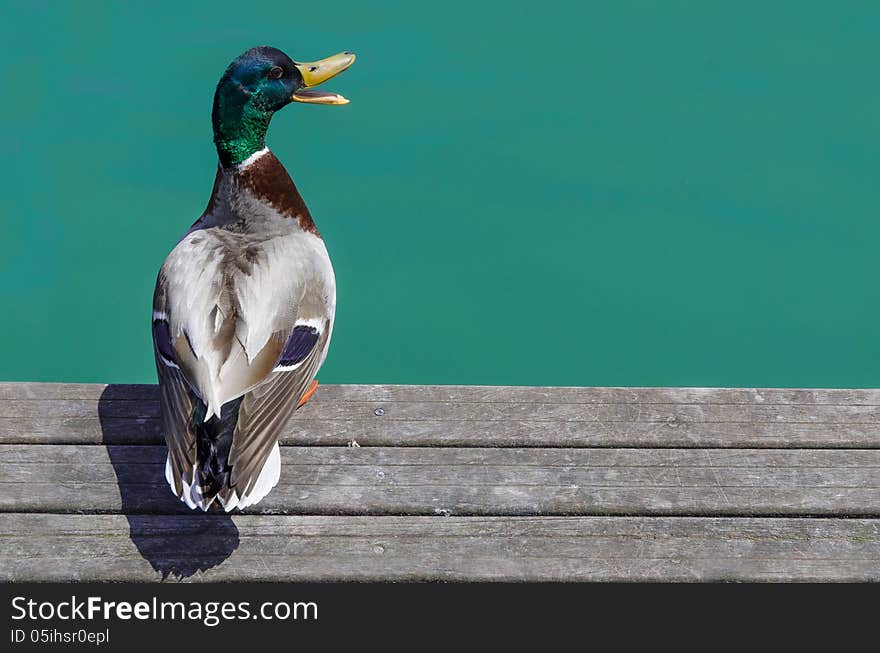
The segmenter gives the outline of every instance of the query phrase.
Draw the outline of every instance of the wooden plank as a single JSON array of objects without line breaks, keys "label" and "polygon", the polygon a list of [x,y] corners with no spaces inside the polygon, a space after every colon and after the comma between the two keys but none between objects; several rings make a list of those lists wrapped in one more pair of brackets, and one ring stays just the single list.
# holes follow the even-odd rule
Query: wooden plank
[{"label": "wooden plank", "polygon": [[[394,385],[322,384],[316,398],[334,401],[387,401],[396,402],[431,401],[465,403],[499,402],[556,403],[615,403],[634,404],[659,403],[811,405],[815,404],[880,406],[880,389],[836,389],[645,387],[484,386],[428,385]],[[0,400],[85,399],[96,401],[102,398],[109,400],[156,401],[158,394],[156,385],[0,382]]]},{"label": "wooden plank", "polygon": [[[307,418],[330,420],[337,419],[349,420],[375,417],[378,408],[384,420],[508,421],[521,420],[564,422],[693,423],[761,423],[868,424],[880,426],[880,407],[861,405],[828,405],[670,404],[582,404],[503,402],[472,402],[466,403],[431,401],[389,402],[316,401],[301,408],[301,414]],[[41,417],[70,418],[95,417],[142,419],[159,418],[160,412],[159,403],[154,401],[108,401],[47,399],[43,400],[3,400],[3,418],[12,419]]]},{"label": "wooden plank", "polygon": [[[322,386],[318,396],[297,413],[282,435],[284,444],[344,445],[355,439],[360,445],[397,446],[576,446],[791,447],[835,447],[880,448],[880,407],[866,402],[874,400],[875,391],[740,390],[572,388],[477,388],[433,386]],[[160,444],[162,440],[154,386],[85,386],[57,384],[56,392],[78,398],[49,398],[51,385],[28,384],[15,396],[15,384],[0,384],[8,398],[0,400],[0,443],[113,443]],[[805,403],[769,403],[786,399]],[[497,400],[510,390],[508,401]],[[97,401],[103,391],[107,398]]]},{"label": "wooden plank", "polygon": [[[282,432],[281,443],[287,445],[346,446],[354,440],[362,446],[549,447],[685,447],[710,448],[880,448],[880,427],[868,424],[784,424],[693,423],[561,422],[521,420],[493,421],[385,420],[372,416],[364,419],[330,420],[306,417],[301,413],[294,416]],[[159,419],[93,418],[0,418],[0,444],[164,444]]]},{"label": "wooden plank", "polygon": [[11,514],[0,515],[0,581],[149,581],[167,578],[201,581],[590,581],[880,581],[880,521],[873,519],[582,517],[421,517],[157,516]]},{"label": "wooden plank", "polygon": [[[880,515],[880,450],[540,449],[283,447],[281,483],[252,512],[305,514],[486,515],[604,515],[608,514],[683,515]],[[185,506],[171,496],[164,479],[165,448],[153,446],[76,446],[0,445],[0,511],[163,513],[187,512]]]}]

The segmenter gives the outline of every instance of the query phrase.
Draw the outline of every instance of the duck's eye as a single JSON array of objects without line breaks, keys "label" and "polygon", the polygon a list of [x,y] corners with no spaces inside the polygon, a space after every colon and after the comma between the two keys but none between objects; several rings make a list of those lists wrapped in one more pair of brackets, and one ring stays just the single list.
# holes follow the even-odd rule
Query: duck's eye
[{"label": "duck's eye", "polygon": [[283,69],[279,66],[273,66],[270,70],[268,76],[273,79],[280,79],[284,73]]}]

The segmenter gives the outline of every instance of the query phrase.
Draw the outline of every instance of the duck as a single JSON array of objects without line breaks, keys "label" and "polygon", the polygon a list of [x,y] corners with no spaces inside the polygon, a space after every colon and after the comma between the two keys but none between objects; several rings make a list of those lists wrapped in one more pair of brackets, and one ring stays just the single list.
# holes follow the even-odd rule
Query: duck
[{"label": "duck", "polygon": [[341,105],[349,103],[342,95],[314,88],[350,67],[356,61],[353,52],[342,52],[318,61],[300,63],[272,46],[251,48],[233,60],[218,81],[211,114],[218,165],[208,206],[170,252],[159,270],[152,305],[152,340],[159,384],[161,422],[168,450],[164,475],[173,493],[191,509],[233,511],[255,506],[279,483],[281,466],[279,434],[295,410],[308,400],[317,386],[316,376],[327,355],[333,329],[336,304],[335,273],[325,244],[299,191],[281,162],[266,146],[267,131],[274,114],[291,103]]}]

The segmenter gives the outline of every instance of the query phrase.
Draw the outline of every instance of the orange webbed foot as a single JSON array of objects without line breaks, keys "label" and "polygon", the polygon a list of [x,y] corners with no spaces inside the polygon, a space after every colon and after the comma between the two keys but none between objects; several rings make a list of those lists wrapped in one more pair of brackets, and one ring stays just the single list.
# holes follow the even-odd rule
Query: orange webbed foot
[{"label": "orange webbed foot", "polygon": [[314,380],[308,390],[304,393],[297,406],[297,409],[303,406],[312,396],[315,392],[318,386],[318,381]]}]

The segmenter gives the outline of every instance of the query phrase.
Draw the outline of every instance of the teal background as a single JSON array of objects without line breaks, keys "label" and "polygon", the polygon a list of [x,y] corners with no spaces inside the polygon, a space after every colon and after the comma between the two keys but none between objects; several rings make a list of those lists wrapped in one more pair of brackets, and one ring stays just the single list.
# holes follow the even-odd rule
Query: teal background
[{"label": "teal background", "polygon": [[352,99],[348,107],[291,106],[276,116],[267,141],[294,177],[325,237],[339,278],[337,328],[321,382],[363,382],[569,385],[880,386],[880,305],[877,300],[877,173],[880,148],[880,2],[346,2],[211,2],[137,3],[4,2],[0,30],[0,163],[2,228],[3,380],[154,382],[149,319],[153,284],[160,263],[207,203],[215,168],[209,115],[214,87],[227,63],[247,47],[270,43],[303,60],[351,48],[360,56],[354,67],[326,86]]}]

